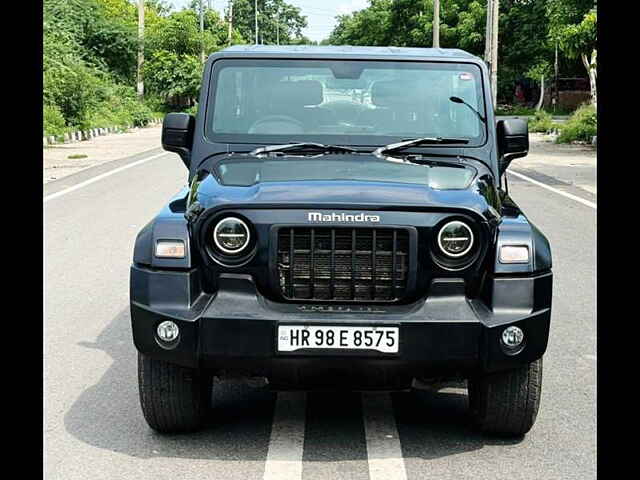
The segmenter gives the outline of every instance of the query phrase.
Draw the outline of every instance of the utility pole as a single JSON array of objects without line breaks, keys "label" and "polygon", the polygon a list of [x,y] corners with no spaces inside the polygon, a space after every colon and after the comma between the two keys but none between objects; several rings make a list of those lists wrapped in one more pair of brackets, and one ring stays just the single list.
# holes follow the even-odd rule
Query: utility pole
[{"label": "utility pole", "polygon": [[433,29],[433,48],[440,48],[440,34],[439,36],[440,30],[439,20],[440,6],[440,0],[434,0],[434,6]]},{"label": "utility pole", "polygon": [[142,72],[142,69],[144,61],[144,0],[138,0],[138,38],[139,42],[138,49],[137,76],[137,93],[140,98],[143,98],[144,94],[144,84]]},{"label": "utility pole", "polygon": [[499,9],[499,0],[488,0],[487,7],[486,37],[485,50],[485,60],[488,65],[490,73],[490,80],[494,109],[497,102],[497,78],[498,56],[498,31]]},{"label": "utility pole", "polygon": [[556,40],[555,49],[554,75],[554,85],[552,99],[552,106],[555,113],[556,107],[558,103],[559,99],[559,74],[558,51],[558,43]]},{"label": "utility pole", "polygon": [[200,14],[200,24],[201,46],[201,63],[205,63],[204,41],[204,15],[203,0],[199,0]]},{"label": "utility pole", "polygon": [[229,14],[228,35],[228,43],[230,46],[231,42],[232,31],[233,17],[233,0],[229,0]]},{"label": "utility pole", "polygon": [[279,10],[276,14],[276,23],[277,41],[277,45],[279,45]]},{"label": "utility pole", "polygon": [[257,46],[258,42],[258,15],[257,4],[257,0],[255,0],[254,3],[254,7],[255,27],[255,43]]},{"label": "utility pole", "polygon": [[491,85],[493,96],[493,103],[495,107],[497,104],[497,83],[498,61],[498,50],[499,28],[499,0],[493,0],[494,4],[493,11],[493,17],[492,40],[493,40],[492,47],[492,70]]},{"label": "utility pole", "polygon": [[491,32],[493,23],[492,20],[492,16],[493,0],[487,0],[486,28],[485,29],[485,47],[484,58],[490,69],[491,57],[491,52],[492,36]]}]

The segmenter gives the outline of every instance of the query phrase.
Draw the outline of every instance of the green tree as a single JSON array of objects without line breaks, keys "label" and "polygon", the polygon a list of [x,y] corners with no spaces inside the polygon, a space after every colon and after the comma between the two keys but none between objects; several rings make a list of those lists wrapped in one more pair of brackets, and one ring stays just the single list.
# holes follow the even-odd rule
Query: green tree
[{"label": "green tree", "polygon": [[[337,25],[328,39],[331,44],[430,47],[432,43],[433,0],[416,1],[412,0],[371,0],[369,7],[351,14],[339,16]],[[484,27],[486,2],[478,0],[450,0],[441,3],[440,28],[441,45],[446,48],[462,48],[476,54],[481,54],[484,47]]]},{"label": "green tree", "polygon": [[180,54],[165,50],[159,50],[152,53],[144,68],[144,73],[146,80],[146,87],[151,92],[160,96],[167,101],[178,102],[185,98],[188,105],[192,105],[199,93],[202,71],[202,64],[198,55]]},{"label": "green tree", "polygon": [[134,7],[125,0],[44,0],[43,81],[43,106],[46,113],[44,120],[44,129],[54,134],[61,134],[61,118],[65,128],[84,128],[120,124],[144,124],[151,116],[149,109],[135,99],[135,94],[132,87],[137,43],[135,32],[137,20]]},{"label": "green tree", "polygon": [[597,11],[593,1],[575,0],[561,2],[557,0],[549,0],[548,10],[549,24],[549,35],[551,39],[557,42],[560,49],[567,57],[580,59],[589,77],[592,102],[597,110]]},{"label": "green tree", "polygon": [[367,45],[371,46],[398,45],[393,42],[391,24],[391,12],[392,0],[372,0],[371,4],[368,8],[357,11],[351,14],[337,16],[337,23],[328,40],[331,45]]},{"label": "green tree", "polygon": [[[144,77],[147,91],[159,96],[169,103],[192,105],[198,96],[202,73],[202,65],[200,61],[200,54],[203,44],[206,56],[226,46],[228,34],[228,24],[222,20],[216,11],[208,9],[203,13],[204,32],[200,32],[199,12],[191,7],[178,12],[174,12],[159,18],[149,27],[145,44],[145,54]],[[237,33],[233,38],[238,39]]]},{"label": "green tree", "polygon": [[[266,44],[276,44],[279,35],[280,44],[289,44],[302,37],[302,30],[307,27],[307,18],[302,14],[299,8],[287,3],[283,0],[258,0],[258,14],[259,42]],[[233,0],[233,22],[234,26],[245,40],[252,44],[255,40],[254,14],[255,16],[254,0]]]},{"label": "green tree", "polygon": [[[526,76],[540,82],[543,73],[548,76],[554,60],[555,40],[552,30],[557,23],[559,31],[573,23],[578,24],[593,4],[593,0],[501,0],[499,22],[499,48],[498,97],[503,100],[511,98],[514,82]],[[433,0],[370,0],[370,5],[366,8],[348,15],[339,16],[337,24],[328,39],[320,43],[339,45],[386,45],[416,47],[431,47],[432,40]],[[448,0],[441,3],[440,43],[443,48],[460,48],[480,57],[484,55],[487,0]],[[579,61],[575,61],[566,47],[560,64],[562,71],[568,76],[575,75],[581,68]],[[584,38],[574,34],[573,39]]]},{"label": "green tree", "polygon": [[517,0],[501,0],[500,5],[499,30],[498,73],[498,96],[504,100],[510,101],[513,95],[514,83],[524,77],[540,82],[542,76],[549,76],[554,54],[553,44],[549,41],[546,0],[527,1]]}]

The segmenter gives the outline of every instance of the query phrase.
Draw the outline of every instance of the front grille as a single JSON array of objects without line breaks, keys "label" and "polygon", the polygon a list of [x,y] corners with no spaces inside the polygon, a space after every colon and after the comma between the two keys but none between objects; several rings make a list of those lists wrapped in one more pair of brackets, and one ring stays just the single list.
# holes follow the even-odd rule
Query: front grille
[{"label": "front grille", "polygon": [[282,227],[278,230],[277,263],[278,284],[284,297],[291,300],[360,301],[394,301],[400,299],[406,291],[409,268],[409,234],[407,230],[388,228],[329,228]]}]

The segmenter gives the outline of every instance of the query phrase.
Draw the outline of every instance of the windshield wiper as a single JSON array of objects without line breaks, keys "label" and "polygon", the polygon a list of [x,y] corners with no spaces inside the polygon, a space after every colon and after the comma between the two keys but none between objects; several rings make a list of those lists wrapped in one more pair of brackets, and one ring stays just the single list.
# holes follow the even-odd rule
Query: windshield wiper
[{"label": "windshield wiper", "polygon": [[257,156],[255,155],[274,152],[300,152],[323,153],[337,152],[352,153],[358,153],[358,151],[349,147],[333,145],[326,145],[318,143],[308,142],[303,142],[301,143],[281,144],[262,147],[257,148],[250,152],[250,155]]},{"label": "windshield wiper", "polygon": [[469,143],[469,140],[460,138],[429,137],[424,137],[422,138],[411,139],[400,142],[387,145],[376,149],[373,153],[378,156],[383,155],[389,152],[402,150],[410,147],[428,144],[465,144]]}]

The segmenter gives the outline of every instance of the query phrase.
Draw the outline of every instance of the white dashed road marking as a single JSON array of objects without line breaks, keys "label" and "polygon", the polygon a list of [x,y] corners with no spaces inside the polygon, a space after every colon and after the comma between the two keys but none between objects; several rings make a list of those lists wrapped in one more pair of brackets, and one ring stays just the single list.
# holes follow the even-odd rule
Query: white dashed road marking
[{"label": "white dashed road marking", "polygon": [[278,392],[277,397],[269,446],[263,480],[300,480],[302,476],[302,463],[305,427],[306,407],[306,394],[302,392]]},{"label": "white dashed road marking", "polygon": [[596,203],[589,201],[572,194],[559,190],[529,177],[520,173],[515,172],[511,170],[507,170],[507,173],[546,189],[587,206],[595,210],[597,207]]},{"label": "white dashed road marking", "polygon": [[398,432],[393,411],[390,394],[363,393],[362,398],[364,423],[370,480],[407,480]]}]

